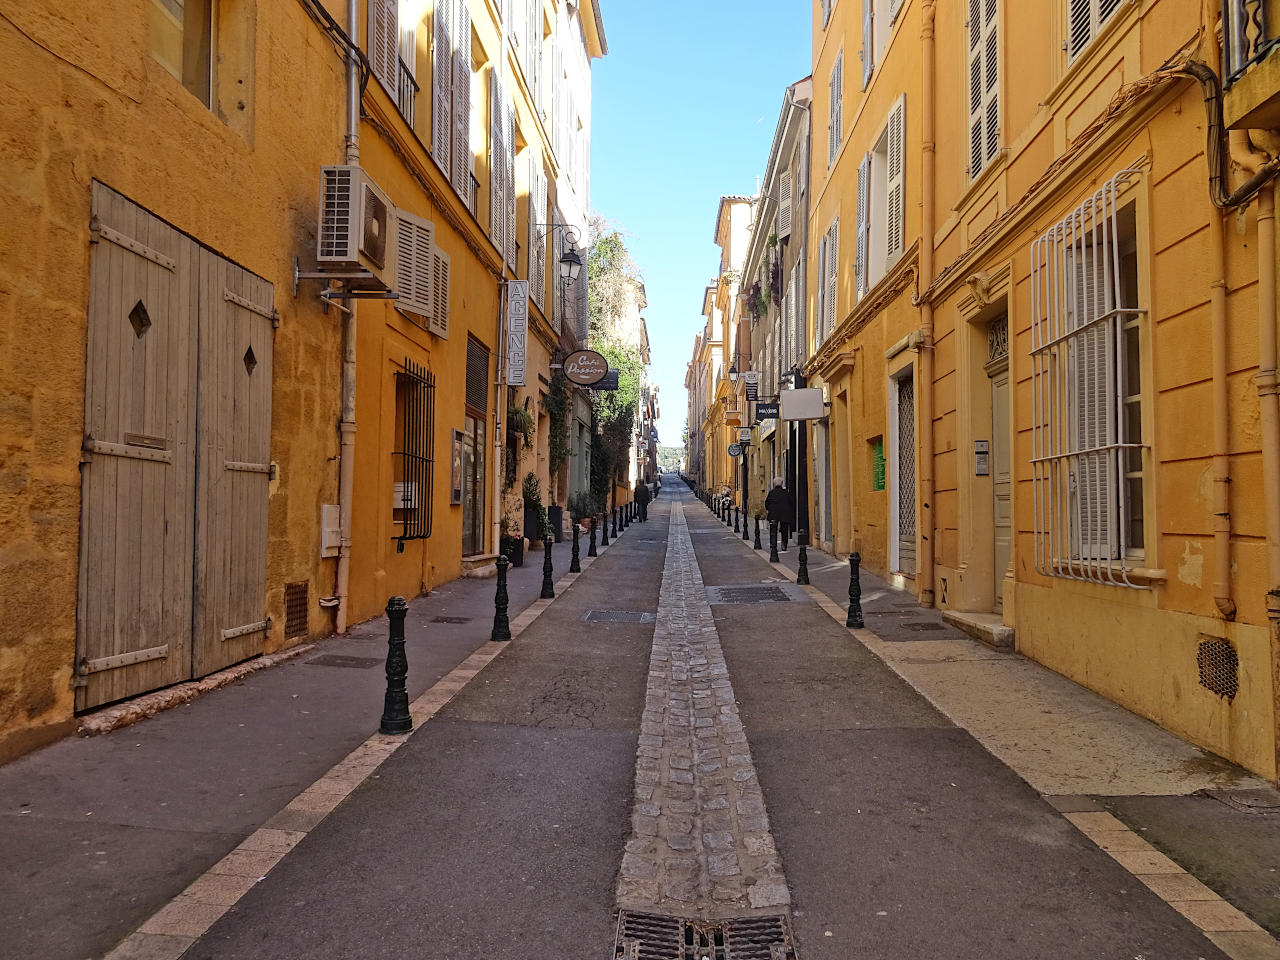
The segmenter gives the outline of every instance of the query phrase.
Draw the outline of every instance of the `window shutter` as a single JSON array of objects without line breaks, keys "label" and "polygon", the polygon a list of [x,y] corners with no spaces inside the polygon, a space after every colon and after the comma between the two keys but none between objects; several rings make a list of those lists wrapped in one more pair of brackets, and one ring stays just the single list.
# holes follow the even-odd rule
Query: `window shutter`
[{"label": "window shutter", "polygon": [[398,297],[393,303],[397,310],[411,314],[425,322],[434,316],[435,304],[432,287],[434,276],[433,250],[434,246],[434,228],[431,222],[399,209],[396,218],[396,290]]},{"label": "window shutter", "polygon": [[[820,282],[818,288],[818,296],[816,310],[815,326],[818,333],[818,341],[822,340],[822,332],[826,324],[826,308],[825,285],[824,280],[828,270],[827,260],[828,256],[828,235],[824,233],[819,240],[818,269]],[[790,294],[790,289],[788,289],[788,297]]]},{"label": "window shutter", "polygon": [[368,52],[373,74],[395,101],[398,97],[398,57],[399,41],[398,0],[369,0],[369,15]]},{"label": "window shutter", "polygon": [[1068,0],[1068,22],[1067,29],[1069,58],[1074,59],[1088,43],[1093,35],[1093,13],[1091,8],[1097,0]]},{"label": "window shutter", "polygon": [[504,186],[506,190],[506,220],[504,228],[504,236],[506,244],[505,258],[511,269],[517,271],[517,187],[515,167],[515,112],[514,105],[504,99],[504,135],[505,159]]},{"label": "window shutter", "polygon": [[779,176],[777,201],[778,207],[776,235],[780,239],[788,237],[791,232],[792,208],[792,176],[789,171],[785,171]]},{"label": "window shutter", "polygon": [[829,132],[828,167],[832,164],[838,152],[842,138],[842,95],[843,53],[841,52],[837,57],[831,73],[829,85]]},{"label": "window shutter", "polygon": [[827,318],[827,334],[831,333],[839,322],[838,297],[839,229],[838,216],[833,222],[828,232],[827,251],[827,271],[824,281],[826,286]]},{"label": "window shutter", "polygon": [[433,92],[432,153],[437,165],[448,179],[452,167],[451,156],[452,52],[451,13],[453,0],[436,0],[433,36]]},{"label": "window shutter", "polygon": [[905,94],[899,99],[890,112],[888,123],[888,141],[886,231],[887,248],[886,257],[886,269],[902,254],[905,246]]},{"label": "window shutter", "polygon": [[432,295],[434,307],[430,315],[430,331],[444,339],[448,339],[449,327],[450,257],[437,246],[432,246],[433,269],[432,286]]},{"label": "window shutter", "polygon": [[[546,228],[538,225],[545,222],[546,206],[546,181],[539,169],[538,159],[531,155],[530,160],[528,271],[532,299],[537,306],[545,311],[546,263]],[[558,330],[560,324],[552,322]]]},{"label": "window shutter", "polygon": [[890,15],[891,21],[896,17],[903,4],[903,0],[890,0]]},{"label": "window shutter", "polygon": [[471,21],[467,0],[459,0],[454,25],[455,38],[453,60],[453,144],[452,177],[454,188],[467,207],[471,207],[471,176],[473,157],[470,141],[471,83],[472,56],[471,51]]},{"label": "window shutter", "polygon": [[871,156],[866,153],[859,165],[857,177],[857,206],[855,268],[855,280],[858,298],[865,295],[868,289],[869,222],[870,204],[870,179]]},{"label": "window shutter", "polygon": [[504,186],[505,154],[503,115],[503,94],[502,85],[496,64],[491,75],[489,172],[490,184],[489,211],[490,215],[490,236],[496,247],[505,256],[506,191]]},{"label": "window shutter", "polygon": [[862,86],[864,90],[869,83],[874,67],[874,29],[873,0],[863,0],[863,35],[861,56],[863,67]]},{"label": "window shutter", "polygon": [[576,301],[576,332],[579,342],[584,345],[588,344],[590,333],[589,297],[589,269],[585,258],[580,270],[577,283],[578,287]]},{"label": "window shutter", "polygon": [[976,178],[994,158],[999,148],[999,72],[998,57],[997,0],[969,0],[968,40],[969,44],[969,122],[970,178]]}]

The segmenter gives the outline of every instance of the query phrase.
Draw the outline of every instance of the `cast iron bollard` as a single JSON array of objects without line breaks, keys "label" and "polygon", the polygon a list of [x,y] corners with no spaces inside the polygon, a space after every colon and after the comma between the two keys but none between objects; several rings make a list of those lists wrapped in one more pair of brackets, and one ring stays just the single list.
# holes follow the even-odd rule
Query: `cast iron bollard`
[{"label": "cast iron bollard", "polygon": [[739,516],[739,508],[736,504],[733,509],[734,518],[733,531],[735,533],[740,533]]},{"label": "cast iron bollard", "polygon": [[770,551],[769,562],[774,563],[780,562],[778,550],[778,522],[770,520],[769,525]]},{"label": "cast iron bollard", "polygon": [[404,623],[408,604],[402,596],[393,596],[388,602],[386,610],[389,621],[389,635],[386,668],[387,688],[384,701],[384,711],[381,719],[380,732],[384,734],[404,734],[411,731],[413,725],[406,688],[407,664],[405,645]]},{"label": "cast iron bollard", "polygon": [[808,540],[808,535],[806,530],[798,530],[796,533],[796,540],[798,547],[798,561],[797,584],[808,585],[810,582],[808,574],[807,551],[806,547]]},{"label": "cast iron bollard", "polygon": [[603,528],[601,534],[601,540],[600,542],[602,547],[607,547],[610,541],[609,520],[607,512],[602,515],[603,523]]},{"label": "cast iron bollard", "polygon": [[749,523],[749,519],[744,509],[742,519],[742,538],[744,542],[750,542]]},{"label": "cast iron bollard", "polygon": [[753,547],[756,551],[762,549],[760,530],[760,519],[757,515],[754,522],[754,543]]},{"label": "cast iron bollard", "polygon": [[846,622],[846,627],[860,629],[865,627],[861,605],[860,568],[861,557],[859,553],[855,552],[849,556],[850,568],[850,580],[848,593],[849,601],[848,612]]},{"label": "cast iron bollard", "polygon": [[495,598],[495,614],[490,641],[508,641],[512,639],[508,616],[508,610],[509,598],[507,584],[507,578],[510,561],[505,555],[500,555],[497,561],[497,582]]},{"label": "cast iron bollard", "polygon": [[590,524],[588,548],[587,557],[594,558],[598,556],[597,549],[596,529],[597,519],[594,515],[590,518]]},{"label": "cast iron bollard", "polygon": [[579,535],[579,522],[573,519],[573,537],[572,544],[571,561],[569,569],[569,573],[581,573],[580,558]]},{"label": "cast iron bollard", "polygon": [[612,518],[612,536],[615,540],[619,535],[618,516],[618,511],[617,507],[614,507],[611,512]]},{"label": "cast iron bollard", "polygon": [[543,580],[539,599],[551,599],[555,598],[554,586],[552,578],[553,572],[552,554],[553,540],[548,534],[544,542]]}]

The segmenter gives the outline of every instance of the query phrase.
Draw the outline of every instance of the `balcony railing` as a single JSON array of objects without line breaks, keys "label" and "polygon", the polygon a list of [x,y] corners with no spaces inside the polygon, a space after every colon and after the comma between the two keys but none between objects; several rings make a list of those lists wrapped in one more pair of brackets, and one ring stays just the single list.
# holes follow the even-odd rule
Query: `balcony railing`
[{"label": "balcony railing", "polygon": [[412,72],[402,59],[399,61],[398,82],[398,109],[411,128],[413,127],[416,96],[419,89]]},{"label": "balcony railing", "polygon": [[1268,55],[1277,44],[1279,38],[1272,36],[1268,28],[1265,6],[1265,0],[1222,0],[1224,86],[1228,88],[1253,65]]}]

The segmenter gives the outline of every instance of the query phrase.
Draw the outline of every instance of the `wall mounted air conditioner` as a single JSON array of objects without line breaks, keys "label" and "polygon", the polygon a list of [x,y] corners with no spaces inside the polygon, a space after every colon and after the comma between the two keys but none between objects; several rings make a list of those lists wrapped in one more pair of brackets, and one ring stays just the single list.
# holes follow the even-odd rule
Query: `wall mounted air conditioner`
[{"label": "wall mounted air conditioner", "polygon": [[386,195],[358,165],[323,166],[317,248],[317,259],[322,269],[346,280],[349,289],[392,289],[395,282],[395,209]]}]

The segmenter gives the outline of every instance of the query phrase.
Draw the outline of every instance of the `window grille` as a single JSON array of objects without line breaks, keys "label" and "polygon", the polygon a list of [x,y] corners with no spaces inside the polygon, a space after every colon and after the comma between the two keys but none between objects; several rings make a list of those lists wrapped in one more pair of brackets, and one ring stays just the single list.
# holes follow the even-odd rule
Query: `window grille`
[{"label": "window grille", "polygon": [[[1142,494],[1141,389],[1138,358],[1138,326],[1146,312],[1138,307],[1135,285],[1136,258],[1125,250],[1117,196],[1139,173],[1126,169],[1032,244],[1033,477],[1036,568],[1044,575],[1138,588],[1130,577],[1141,544]],[[1132,209],[1125,209],[1125,224],[1131,221]]]},{"label": "window grille", "polygon": [[1009,334],[1007,317],[1002,316],[989,322],[987,329],[988,339],[988,364],[995,363],[999,361],[1007,360],[1009,352]]},{"label": "window grille", "polygon": [[395,373],[397,434],[400,448],[392,452],[394,477],[393,514],[399,530],[396,536],[397,552],[403,551],[405,541],[429,538],[432,531],[432,496],[434,436],[434,375],[406,358],[403,370]]}]

